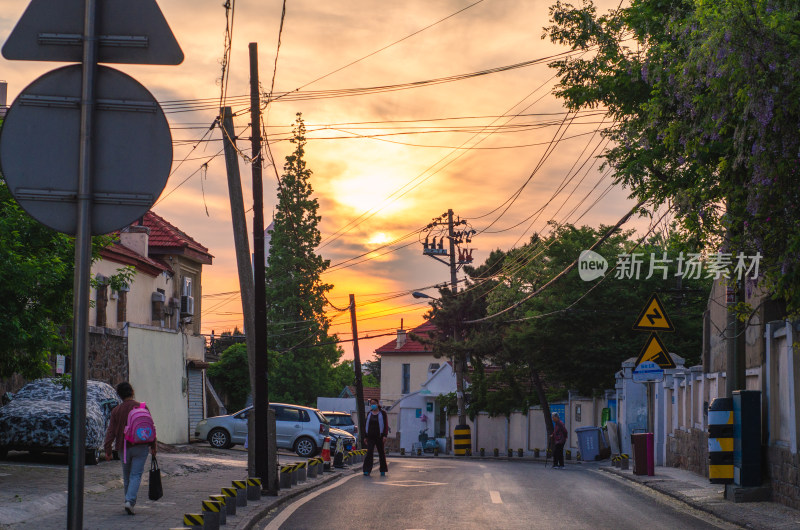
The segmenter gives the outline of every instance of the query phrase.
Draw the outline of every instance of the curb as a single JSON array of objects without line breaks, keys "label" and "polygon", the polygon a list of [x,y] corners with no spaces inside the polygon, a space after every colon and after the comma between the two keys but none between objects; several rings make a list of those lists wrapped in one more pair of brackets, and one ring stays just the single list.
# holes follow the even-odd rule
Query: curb
[{"label": "curb", "polygon": [[[324,485],[334,481],[346,474],[343,472],[336,472],[323,479],[307,485],[301,489],[287,492],[285,495],[274,497],[274,501],[264,506],[261,506],[250,512],[240,520],[235,528],[245,530],[251,530],[255,527],[256,523],[265,517],[269,512],[286,504],[290,501]],[[344,470],[351,471],[356,472],[353,470]]]},{"label": "curb", "polygon": [[691,499],[681,494],[670,491],[663,488],[659,488],[656,483],[651,483],[638,480],[631,475],[620,472],[612,468],[600,467],[597,470],[617,476],[631,482],[636,483],[676,500],[690,507],[706,513],[726,522],[742,528],[747,528],[751,527],[748,522],[744,522],[723,512],[715,510]]}]

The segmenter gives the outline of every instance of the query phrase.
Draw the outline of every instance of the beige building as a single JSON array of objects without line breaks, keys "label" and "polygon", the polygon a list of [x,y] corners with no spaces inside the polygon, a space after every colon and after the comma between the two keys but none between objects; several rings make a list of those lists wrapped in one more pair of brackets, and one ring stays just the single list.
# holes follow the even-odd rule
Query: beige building
[{"label": "beige building", "polygon": [[[120,231],[118,242],[102,250],[100,259],[92,265],[92,274],[96,286],[92,290],[90,315],[89,378],[104,381],[114,385],[125,380],[131,381],[139,400],[146,402],[154,417],[159,440],[166,443],[182,443],[188,441],[195,425],[205,415],[205,339],[200,335],[201,285],[203,265],[211,265],[212,257],[207,248],[153,212],[148,212],[140,221]],[[129,285],[118,286],[109,280],[124,267],[131,267],[136,271]]]},{"label": "beige building", "polygon": [[403,397],[418,390],[441,365],[447,361],[435,357],[430,347],[414,339],[409,335],[426,336],[437,328],[429,321],[409,331],[403,329],[397,330],[397,338],[375,350],[381,361],[381,398],[383,406],[388,407]]}]

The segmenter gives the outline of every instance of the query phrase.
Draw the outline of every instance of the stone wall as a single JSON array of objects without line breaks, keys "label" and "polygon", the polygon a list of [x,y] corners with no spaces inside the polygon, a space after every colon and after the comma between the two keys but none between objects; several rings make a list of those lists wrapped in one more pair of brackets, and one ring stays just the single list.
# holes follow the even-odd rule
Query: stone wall
[{"label": "stone wall", "polygon": [[103,381],[114,386],[121,382],[129,380],[128,343],[124,329],[118,329],[90,327],[89,334],[87,375],[88,379]]},{"label": "stone wall", "polygon": [[683,430],[675,430],[669,438],[666,454],[666,466],[675,467],[688,470],[702,476],[708,477],[708,436],[706,431],[692,428],[688,432]]},{"label": "stone wall", "polygon": [[798,475],[798,469],[800,469],[800,458],[796,455],[792,455],[789,449],[770,445],[767,449],[767,465],[764,475],[771,481],[772,500],[795,509],[800,509],[800,482]]}]

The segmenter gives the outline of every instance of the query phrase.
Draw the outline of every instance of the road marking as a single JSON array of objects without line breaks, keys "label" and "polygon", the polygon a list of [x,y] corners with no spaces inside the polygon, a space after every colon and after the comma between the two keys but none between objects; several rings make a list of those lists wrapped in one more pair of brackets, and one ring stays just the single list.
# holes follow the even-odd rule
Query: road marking
[{"label": "road marking", "polygon": [[493,490],[489,492],[492,503],[498,504],[502,504],[503,502],[498,491]]},{"label": "road marking", "polygon": [[486,465],[482,464],[479,464],[479,467],[482,468],[486,468]]},{"label": "road marking", "polygon": [[412,487],[427,486],[447,485],[449,483],[432,482],[428,481],[414,480],[404,480],[406,481],[386,482],[377,482],[376,484],[387,486]]},{"label": "road marking", "polygon": [[322,494],[343,484],[347,481],[359,476],[359,475],[354,474],[349,476],[344,477],[333,484],[325,487],[293,503],[282,510],[263,530],[278,530],[294,512],[304,504]]}]

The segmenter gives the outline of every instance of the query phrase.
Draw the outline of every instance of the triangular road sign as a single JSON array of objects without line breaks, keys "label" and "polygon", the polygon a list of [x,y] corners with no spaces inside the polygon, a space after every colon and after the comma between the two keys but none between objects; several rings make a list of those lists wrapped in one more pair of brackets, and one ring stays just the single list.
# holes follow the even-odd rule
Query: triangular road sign
[{"label": "triangular road sign", "polygon": [[[183,61],[184,55],[155,0],[103,0],[98,7],[98,19],[96,23],[96,33],[98,37],[98,63],[153,64],[176,65]],[[82,40],[84,21],[84,0],[32,0],[3,46],[1,55],[10,60],[22,60],[72,62],[82,62],[83,52]]]},{"label": "triangular road sign", "polygon": [[671,321],[667,315],[663,305],[656,293],[653,293],[637,319],[633,329],[643,331],[657,331],[670,332],[674,331],[674,327]]},{"label": "triangular road sign", "polygon": [[663,369],[674,369],[676,366],[672,358],[656,333],[652,333],[644,347],[641,351],[635,363],[636,366],[645,361],[650,361],[658,365]]}]

